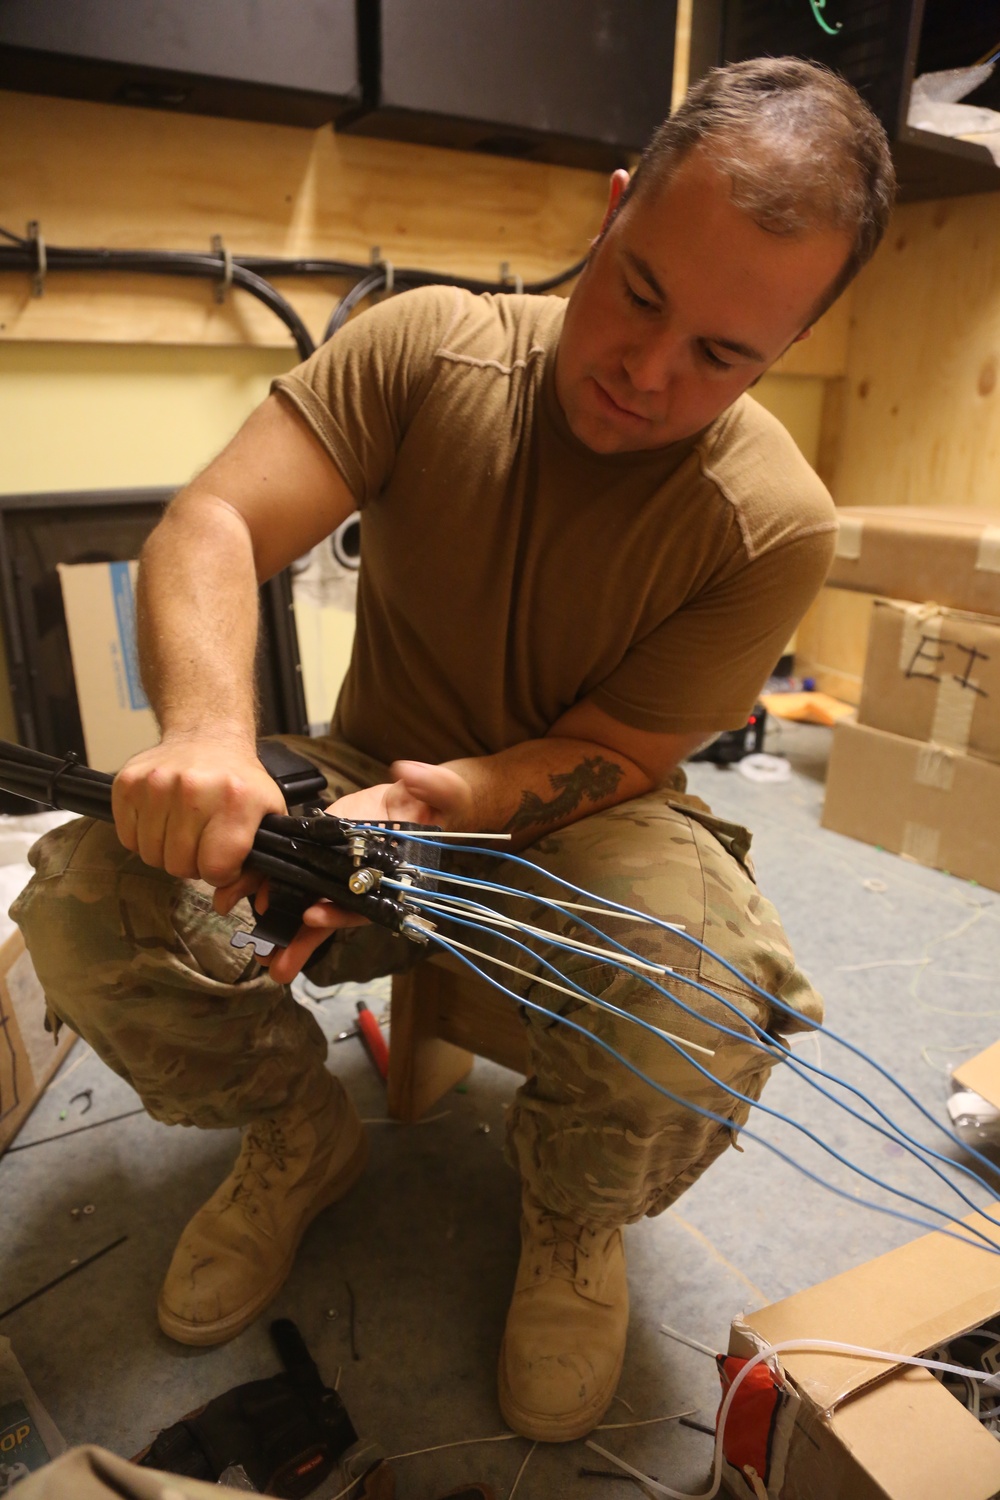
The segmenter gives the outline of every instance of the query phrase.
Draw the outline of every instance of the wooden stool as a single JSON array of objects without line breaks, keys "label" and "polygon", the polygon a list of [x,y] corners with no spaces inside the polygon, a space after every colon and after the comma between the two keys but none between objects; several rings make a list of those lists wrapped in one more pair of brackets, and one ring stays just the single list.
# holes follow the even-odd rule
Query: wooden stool
[{"label": "wooden stool", "polygon": [[468,1073],[477,1054],[525,1075],[529,1071],[527,1032],[515,1002],[470,972],[461,962],[447,955],[419,963],[412,971],[392,978],[388,1111],[395,1119],[414,1122]]}]

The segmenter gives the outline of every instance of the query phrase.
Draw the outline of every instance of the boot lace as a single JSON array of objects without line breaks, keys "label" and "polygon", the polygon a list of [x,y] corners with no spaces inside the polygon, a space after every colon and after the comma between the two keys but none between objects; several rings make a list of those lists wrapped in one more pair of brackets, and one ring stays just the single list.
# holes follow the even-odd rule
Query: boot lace
[{"label": "boot lace", "polygon": [[581,1223],[543,1211],[540,1217],[540,1228],[539,1243],[544,1247],[552,1246],[551,1273],[572,1281],[579,1279],[583,1285],[587,1285],[586,1264],[592,1254],[587,1242],[593,1240],[593,1231]]},{"label": "boot lace", "polygon": [[232,1198],[236,1202],[253,1195],[255,1191],[266,1190],[270,1187],[270,1172],[275,1169],[281,1173],[285,1170],[288,1148],[284,1130],[275,1120],[263,1119],[250,1126],[245,1136],[240,1157],[234,1169],[234,1184]]}]

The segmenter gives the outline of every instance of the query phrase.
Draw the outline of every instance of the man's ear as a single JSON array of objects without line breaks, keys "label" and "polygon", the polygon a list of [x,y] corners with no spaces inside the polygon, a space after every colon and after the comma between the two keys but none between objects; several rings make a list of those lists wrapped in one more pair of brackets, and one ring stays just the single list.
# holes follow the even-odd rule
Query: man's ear
[{"label": "man's ear", "polygon": [[615,215],[622,196],[629,182],[629,173],[625,168],[614,170],[610,178],[608,203],[599,233],[598,238],[606,231]]},{"label": "man's ear", "polygon": [[811,337],[813,333],[813,325],[810,325],[801,331],[792,342],[795,343],[803,341]]}]

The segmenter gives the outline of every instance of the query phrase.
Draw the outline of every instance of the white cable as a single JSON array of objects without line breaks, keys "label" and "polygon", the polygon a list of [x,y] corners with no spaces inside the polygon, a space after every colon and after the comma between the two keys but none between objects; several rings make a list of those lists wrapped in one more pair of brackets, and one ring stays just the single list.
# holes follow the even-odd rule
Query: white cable
[{"label": "white cable", "polygon": [[1000,1388],[1000,1375],[921,1357],[903,1355],[829,1340],[813,1339],[789,1339],[766,1345],[744,1365],[734,1378],[721,1405],[718,1417],[711,1487],[707,1490],[694,1493],[677,1491],[649,1477],[589,1439],[586,1445],[654,1491],[673,1500],[715,1500],[721,1486],[724,1432],[729,1413],[736,1393],[744,1380],[757,1365],[782,1352],[804,1352],[820,1350],[855,1355],[895,1365],[902,1364],[937,1370],[968,1377]]},{"label": "white cable", "polygon": [[[452,946],[473,954],[478,958],[502,967],[529,979],[534,984],[540,984],[565,994],[576,1000],[591,1004],[598,1009],[605,1009],[605,1003],[598,997],[583,993],[541,976],[537,976],[530,971],[500,958],[482,952],[478,949],[449,936],[448,943]],[[711,1058],[715,1057],[714,1050],[680,1037],[655,1025],[653,1029],[662,1037],[682,1047],[702,1054]]]},{"label": "white cable", "polygon": [[626,952],[611,950],[560,935],[518,920],[505,917],[498,913],[484,910],[480,905],[461,902],[461,898],[456,898],[453,903],[438,903],[421,891],[419,895],[412,885],[383,876],[381,884],[388,887],[402,889],[414,903],[443,915],[453,914],[472,917],[481,922],[518,931],[548,941],[567,946],[604,960],[608,959],[655,974],[667,975],[673,972],[669,967],[648,962]]},{"label": "white cable", "polygon": [[[546,896],[545,901],[546,905],[559,907],[566,910],[588,912],[602,916],[641,921],[651,925],[662,926],[658,920],[638,913],[632,914],[601,906],[594,906]],[[496,890],[496,884],[458,875],[445,875],[435,871],[432,877],[435,883],[446,883],[466,885],[485,891]],[[663,923],[671,930],[686,931],[685,924],[675,923]],[[531,892],[516,892],[524,899],[534,899]]]}]

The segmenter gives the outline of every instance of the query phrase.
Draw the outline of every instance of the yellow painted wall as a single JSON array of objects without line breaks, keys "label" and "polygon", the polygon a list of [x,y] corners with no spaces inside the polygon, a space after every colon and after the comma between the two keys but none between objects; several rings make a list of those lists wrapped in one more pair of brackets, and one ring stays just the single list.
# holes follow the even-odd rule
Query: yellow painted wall
[{"label": "yellow painted wall", "polygon": [[271,379],[291,366],[294,351],[252,348],[0,343],[0,487],[7,493],[37,491],[182,484],[217,452],[266,393]]}]

